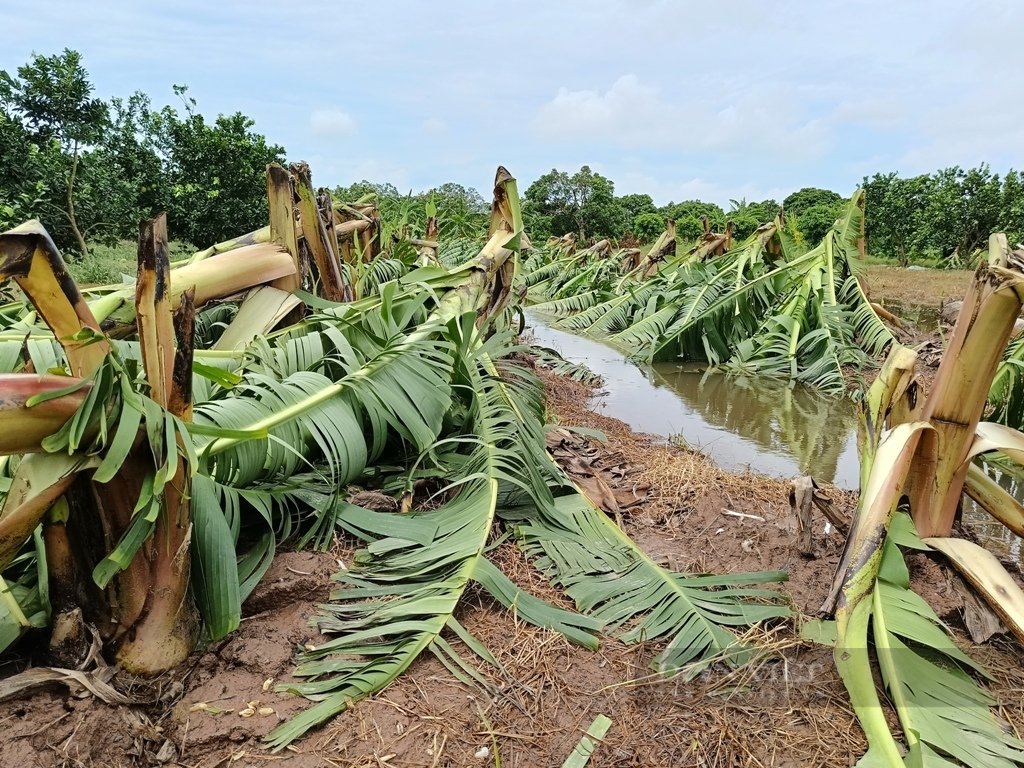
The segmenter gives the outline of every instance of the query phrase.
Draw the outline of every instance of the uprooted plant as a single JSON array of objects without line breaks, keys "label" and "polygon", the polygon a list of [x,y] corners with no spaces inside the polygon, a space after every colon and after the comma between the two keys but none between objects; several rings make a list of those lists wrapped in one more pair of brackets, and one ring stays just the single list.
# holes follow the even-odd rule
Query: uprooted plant
[{"label": "uprooted plant", "polygon": [[[896,339],[863,292],[858,276],[863,253],[864,195],[858,191],[819,245],[803,251],[790,236],[782,214],[753,233],[747,240],[731,248],[731,234],[708,233],[688,252],[676,255],[674,246],[656,243],[644,262],[617,277],[615,258],[580,267],[578,254],[565,255],[559,246],[533,261],[533,270],[522,279],[542,301],[534,309],[560,317],[555,326],[606,339],[644,361],[675,360],[697,361],[735,372],[792,379],[834,394],[845,390],[843,367],[868,365]],[[675,245],[667,232],[663,239]]]}]

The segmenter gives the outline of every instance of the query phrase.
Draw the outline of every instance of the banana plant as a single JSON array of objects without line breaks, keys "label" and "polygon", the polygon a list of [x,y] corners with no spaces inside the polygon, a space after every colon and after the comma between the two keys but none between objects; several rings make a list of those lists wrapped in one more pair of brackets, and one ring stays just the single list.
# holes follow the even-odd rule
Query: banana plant
[{"label": "banana plant", "polygon": [[[735,247],[730,247],[728,235],[709,235],[690,252],[664,261],[657,270],[634,269],[610,287],[603,283],[580,284],[575,294],[539,303],[536,309],[559,317],[559,327],[603,338],[645,361],[677,359],[704,362],[728,371],[798,380],[832,394],[844,391],[843,367],[870,365],[895,339],[866,297],[857,276],[863,248],[863,194],[858,191],[818,247],[804,253],[791,238],[781,215]],[[531,274],[549,280],[562,269],[558,260],[538,265]]]},{"label": "banana plant", "polygon": [[[488,674],[501,674],[488,651],[453,618],[466,586],[474,582],[523,618],[593,648],[606,628],[631,642],[661,638],[668,642],[658,668],[667,673],[697,669],[718,660],[740,664],[751,651],[739,642],[736,627],[787,614],[776,593],[743,585],[780,579],[779,573],[723,577],[675,575],[654,563],[609,519],[581,496],[545,451],[543,393],[536,378],[516,363],[510,330],[522,230],[518,193],[508,172],[499,168],[487,239],[465,263],[450,269],[435,264],[406,269],[351,301],[337,302],[316,295],[265,284],[232,305],[198,306],[209,289],[177,286],[158,221],[144,231],[134,307],[139,339],[111,339],[70,282],[61,280],[59,254],[39,232],[0,240],[21,259],[42,249],[55,299],[32,293],[42,319],[59,318],[73,333],[54,333],[7,359],[18,373],[0,417],[27,427],[5,438],[3,470],[11,479],[0,516],[0,643],[53,621],[55,637],[69,654],[81,623],[104,626],[101,636],[113,658],[137,672],[156,673],[181,660],[199,640],[221,638],[239,626],[242,602],[264,575],[281,543],[328,546],[341,528],[367,544],[317,620],[332,640],[302,658],[291,690],[316,704],[269,736],[277,749],[395,679],[425,651],[438,656],[457,678],[486,687]],[[558,609],[518,589],[486,555],[501,526],[511,528],[529,556],[576,600],[580,613]],[[387,514],[348,504],[344,489],[354,481],[406,498],[423,486],[433,490],[432,510]],[[294,216],[277,211],[267,242],[210,255],[188,266],[214,270],[221,260],[258,245],[293,263],[292,284],[302,269]],[[31,333],[35,318],[9,316],[14,333]],[[137,599],[143,586],[164,596],[151,604]],[[631,584],[627,597],[611,595],[608,584]],[[453,638],[470,648],[477,661],[454,652]]]},{"label": "banana plant", "polygon": [[[990,711],[995,702],[974,680],[988,674],[957,647],[929,605],[912,591],[902,549],[931,550],[918,536],[908,515],[898,510],[904,483],[915,459],[918,442],[932,428],[927,421],[899,422],[902,399],[913,396],[913,368],[916,355],[906,348],[896,347],[862,402],[859,441],[862,463],[861,492],[857,514],[838,568],[834,591],[826,602],[826,611],[834,610],[836,628],[835,661],[870,745],[858,766],[896,768],[904,766],[1002,766],[1008,768],[1024,762],[1024,744],[1008,733]],[[890,731],[872,665],[872,648],[879,673],[904,735],[902,746]]]},{"label": "banana plant", "polygon": [[[941,363],[934,389],[922,398],[913,372],[915,353],[897,345],[864,400],[859,446],[862,464],[860,505],[826,610],[835,609],[837,627],[836,662],[868,739],[869,749],[862,762],[864,766],[1011,766],[1024,764],[1024,744],[1006,730],[990,711],[995,702],[975,680],[988,674],[956,646],[932,609],[911,590],[902,548],[942,553],[973,585],[1019,639],[1024,640],[1024,594],[992,555],[974,543],[951,537],[953,518],[964,491],[1011,529],[1023,530],[1020,505],[973,463],[980,456],[997,453],[1007,460],[1024,462],[1024,435],[1005,426],[980,421],[1001,355],[1021,305],[1020,290],[1024,253],[1010,252],[1001,236],[992,236],[988,262],[980,266]],[[903,733],[902,747],[889,730],[872,672],[869,640]],[[905,497],[909,515],[897,509]]]}]

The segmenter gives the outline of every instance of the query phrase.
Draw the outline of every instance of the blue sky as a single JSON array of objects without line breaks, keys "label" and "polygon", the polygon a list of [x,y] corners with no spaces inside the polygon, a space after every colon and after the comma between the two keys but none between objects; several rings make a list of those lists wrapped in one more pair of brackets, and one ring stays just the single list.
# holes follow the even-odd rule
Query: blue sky
[{"label": "blue sky", "polygon": [[729,198],[780,198],[802,186],[825,186],[849,194],[866,173],[889,170],[912,173],[989,161],[995,171],[1024,166],[1024,60],[1015,43],[1024,25],[1024,3],[1014,0],[864,2],[607,0],[556,0],[497,3],[393,1],[350,3],[187,0],[183,2],[4,0],[0,12],[6,42],[0,50],[0,69],[14,70],[35,52],[49,54],[68,46],[81,52],[100,97],[146,91],[157,106],[175,102],[171,84],[186,83],[206,115],[241,110],[256,120],[256,129],[287,148],[290,160],[309,160],[317,184],[332,185],[366,178],[418,190],[450,180],[487,190],[496,164],[505,164],[524,186],[552,167],[572,170],[584,163],[615,180],[617,193],[648,192],[660,203],[697,197],[725,204]]}]

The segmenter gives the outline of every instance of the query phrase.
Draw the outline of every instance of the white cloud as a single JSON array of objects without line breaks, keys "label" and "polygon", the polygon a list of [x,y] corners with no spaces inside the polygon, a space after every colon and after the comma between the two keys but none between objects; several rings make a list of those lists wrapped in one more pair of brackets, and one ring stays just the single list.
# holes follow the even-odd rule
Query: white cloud
[{"label": "white cloud", "polygon": [[440,136],[447,133],[448,127],[446,122],[440,118],[432,117],[423,121],[422,126],[424,133],[430,136]]},{"label": "white cloud", "polygon": [[657,205],[696,199],[717,203],[727,210],[731,199],[758,202],[769,199],[781,200],[796,189],[779,186],[763,186],[747,182],[735,184],[722,183],[701,178],[694,178],[670,181],[655,175],[626,170],[612,175],[616,182],[616,194],[645,193],[650,194]]},{"label": "white cloud", "polygon": [[[649,192],[660,201],[689,197],[762,199],[810,184],[848,193],[863,175],[886,170],[914,173],[989,160],[997,172],[1022,163],[1024,100],[1012,98],[1024,80],[1024,58],[1005,51],[1024,22],[1024,4],[997,0],[862,0],[853,13],[843,0],[791,3],[654,0],[523,0],[511,16],[486,3],[451,0],[448,15],[415,0],[399,0],[393,5],[404,23],[381,26],[377,35],[352,38],[345,30],[373,25],[379,8],[355,3],[344,15],[324,15],[315,4],[296,3],[285,16],[267,2],[180,0],[172,5],[108,0],[101,15],[79,0],[2,0],[0,21],[12,43],[0,51],[0,69],[14,70],[35,51],[80,50],[101,98],[144,90],[157,106],[181,106],[169,90],[172,83],[188,83],[205,116],[243,110],[270,141],[284,145],[291,159],[310,159],[317,184],[333,184],[365,176],[419,189],[449,180],[486,189],[495,164],[505,163],[525,187],[540,173],[588,164],[615,180],[617,192]],[[254,49],[250,41],[271,24],[282,38],[301,40],[308,61],[330,60],[342,35],[349,56],[373,76],[348,78],[343,90],[315,77],[295,78],[270,48]],[[564,36],[550,34],[551,29],[572,29],[576,40],[603,40],[613,28],[617,47],[577,44],[567,56]],[[530,56],[495,58],[489,48],[496,35],[516,41]],[[436,41],[425,67],[420,38]]]},{"label": "white cloud", "polygon": [[353,136],[356,132],[356,121],[347,113],[338,109],[314,109],[310,117],[310,128],[314,136],[322,137],[343,138]]},{"label": "white cloud", "polygon": [[659,88],[643,83],[635,74],[618,77],[607,91],[559,89],[555,97],[540,107],[533,127],[541,139],[571,141],[590,141],[630,148],[679,149],[691,151],[731,150],[749,152],[767,148],[782,149],[799,148],[806,156],[821,153],[828,145],[829,131],[821,121],[800,116],[802,109],[793,92],[779,85],[763,84],[756,89],[745,83],[728,84],[717,92],[691,85],[672,100],[663,97]]}]

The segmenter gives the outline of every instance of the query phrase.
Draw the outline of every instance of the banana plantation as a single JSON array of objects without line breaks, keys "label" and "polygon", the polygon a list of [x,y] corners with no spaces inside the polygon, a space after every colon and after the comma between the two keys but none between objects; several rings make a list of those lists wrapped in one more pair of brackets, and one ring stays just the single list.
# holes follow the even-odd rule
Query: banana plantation
[{"label": "banana plantation", "polygon": [[[715,708],[796,649],[824,650],[840,701],[830,706],[857,719],[851,735],[830,745],[850,766],[1024,766],[1018,702],[1008,701],[1024,635],[1024,599],[1019,576],[961,527],[961,511],[969,504],[1014,536],[1024,536],[1024,505],[997,480],[1024,461],[1024,336],[1011,337],[1024,300],[1024,252],[993,233],[933,375],[926,375],[919,333],[872,298],[864,276],[865,198],[858,190],[820,243],[806,243],[782,212],[743,241],[709,227],[695,243],[681,242],[671,222],[649,249],[578,243],[572,235],[533,244],[524,230],[516,180],[498,167],[489,221],[477,237],[452,236],[428,203],[424,229],[382,219],[373,199],[337,200],[314,184],[302,163],[267,170],[268,226],[171,262],[164,216],[140,223],[137,277],[115,286],[76,286],[56,244],[35,220],[0,234],[0,420],[0,651],[6,659],[0,702],[9,708],[55,686],[96,699],[96,706],[142,711],[168,733],[197,718],[258,718],[268,700],[297,703],[247,742],[248,758],[289,760],[328,735],[366,731],[362,710],[380,701],[403,713],[418,696],[391,693],[441,676],[471,700],[479,751],[455,755],[436,734],[416,763],[384,747],[372,765],[774,765],[715,757],[710,730],[686,737],[686,752],[654,758],[620,741],[645,728],[614,712],[543,725],[564,740],[541,757],[515,758],[533,737],[510,732],[492,714],[563,696],[514,671],[492,635],[482,636],[480,613],[498,608],[531,640],[517,645],[539,658],[557,641],[562,677],[571,681],[593,659],[594,699],[672,682],[674,699],[630,699],[631,713],[681,733],[687,688],[721,684]],[[758,534],[738,535],[739,555],[725,563],[666,555],[658,526],[643,531],[629,519],[668,494],[636,479],[643,457],[617,456],[607,435],[558,411],[558,391],[593,391],[596,379],[584,366],[530,342],[525,311],[559,329],[601,341],[637,363],[686,363],[718,374],[721,397],[747,379],[766,379],[857,402],[859,483],[807,537],[834,538],[835,558],[817,560],[824,604],[809,607],[790,596],[785,581],[807,565],[793,544],[780,562],[757,556]],[[308,631],[293,640],[288,674],[265,682],[240,711],[189,697],[189,676],[203,654],[221,653],[256,615],[248,607],[293,552],[322,553],[335,567],[330,587],[307,604]],[[926,567],[965,581],[975,609],[1002,630],[1000,668],[920,592],[916,574]],[[733,535],[728,525],[769,525],[758,509],[727,500],[710,511],[719,542]],[[690,484],[672,511],[685,538],[699,533],[687,510],[718,491]],[[161,763],[186,765],[188,724]],[[394,732],[394,743],[442,718],[434,713]],[[724,733],[751,728],[737,708],[719,726]],[[689,449],[659,446],[649,455],[687,457]],[[631,659],[628,669],[604,662],[621,651]],[[784,492],[772,486],[770,501],[790,510]],[[357,547],[351,558],[336,557],[341,541]],[[784,739],[789,722],[781,716],[772,729]]]}]

